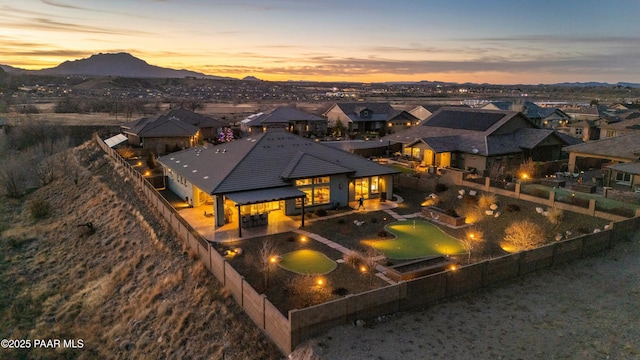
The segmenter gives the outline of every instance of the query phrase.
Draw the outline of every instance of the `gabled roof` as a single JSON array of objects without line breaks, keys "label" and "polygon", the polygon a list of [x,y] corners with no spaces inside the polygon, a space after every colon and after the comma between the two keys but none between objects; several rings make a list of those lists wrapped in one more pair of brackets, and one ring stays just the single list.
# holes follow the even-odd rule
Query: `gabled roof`
[{"label": "gabled roof", "polygon": [[603,139],[590,141],[574,145],[564,147],[562,150],[566,152],[573,152],[606,157],[627,159],[631,161],[639,160],[640,156],[640,132]]},{"label": "gabled roof", "polygon": [[261,126],[262,124],[275,123],[287,123],[297,121],[304,121],[313,122],[317,121],[322,122],[326,120],[316,115],[307,113],[298,109],[289,107],[278,107],[278,108],[252,115],[241,121],[247,126]]},{"label": "gabled roof", "polygon": [[291,179],[323,176],[338,173],[348,173],[352,178],[399,173],[394,169],[381,165],[358,156],[287,132],[268,131],[257,135],[214,146],[199,147],[191,148],[161,157],[157,160],[166,167],[179,174],[201,189],[211,194],[219,194],[287,186],[292,186]]},{"label": "gabled roof", "polygon": [[145,124],[145,126],[137,132],[137,136],[142,138],[147,137],[188,137],[196,135],[199,129],[195,126],[181,121],[174,117],[169,117],[161,116],[158,120]]},{"label": "gabled roof", "polygon": [[[520,113],[515,111],[444,107],[425,120],[418,126],[383,137],[382,141],[396,141],[404,143],[410,146],[419,141],[424,142],[436,152],[456,151],[487,156],[519,152],[525,149],[532,149],[550,137],[556,137],[557,142],[567,144],[567,141],[552,130],[538,128]],[[517,121],[518,128],[509,132],[500,129],[511,121]]]},{"label": "gabled roof", "polygon": [[[396,111],[389,103],[371,103],[356,102],[352,103],[337,103],[331,106],[324,114],[325,116],[334,109],[337,108],[347,117],[348,117],[350,122],[356,122],[387,121],[392,114]],[[366,109],[372,111],[369,117],[360,117],[359,114]]]},{"label": "gabled roof", "polygon": [[523,102],[501,101],[496,101],[485,105],[485,107],[493,105],[495,107],[500,110],[506,110],[517,111],[521,112],[526,116],[531,119],[543,119],[548,117],[554,113],[556,113],[563,118],[569,119],[569,116],[561,110],[557,108],[551,107],[541,107],[534,103],[529,101]]},{"label": "gabled roof", "polygon": [[171,109],[164,113],[165,116],[170,117],[174,117],[186,123],[196,126],[200,128],[221,128],[229,125],[225,122],[220,120],[215,119],[211,117],[196,113],[181,107],[177,108]]}]

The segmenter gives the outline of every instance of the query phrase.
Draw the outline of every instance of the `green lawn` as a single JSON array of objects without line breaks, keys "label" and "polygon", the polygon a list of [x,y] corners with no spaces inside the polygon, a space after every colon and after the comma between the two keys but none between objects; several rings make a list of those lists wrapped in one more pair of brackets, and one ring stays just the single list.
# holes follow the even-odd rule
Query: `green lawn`
[{"label": "green lawn", "polygon": [[287,270],[300,274],[306,274],[323,275],[332,272],[338,266],[335,262],[322,253],[314,250],[305,250],[298,250],[282,255],[282,260],[278,265]]},{"label": "green lawn", "polygon": [[390,259],[403,260],[414,259],[436,255],[447,255],[464,254],[466,251],[461,242],[445,233],[435,225],[427,221],[415,220],[409,220],[405,221],[395,222],[386,226],[387,231],[395,235],[398,238],[389,240],[380,240],[372,242],[371,246],[384,253],[385,256]]}]

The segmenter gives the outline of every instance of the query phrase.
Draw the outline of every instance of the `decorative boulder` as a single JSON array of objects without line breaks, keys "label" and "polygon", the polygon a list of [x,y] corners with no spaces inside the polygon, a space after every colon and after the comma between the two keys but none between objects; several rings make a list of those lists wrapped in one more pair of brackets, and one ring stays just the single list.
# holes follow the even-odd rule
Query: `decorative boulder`
[{"label": "decorative boulder", "polygon": [[494,211],[498,209],[498,205],[496,204],[491,204],[489,208],[492,210],[494,210]]},{"label": "decorative boulder", "polygon": [[464,191],[466,190],[462,189],[458,191],[458,193],[459,195],[464,196],[466,192]]},{"label": "decorative boulder", "polygon": [[457,197],[458,199],[462,199],[463,197],[463,195],[458,195]]},{"label": "decorative boulder", "polygon": [[562,240],[563,236],[562,234],[556,234],[555,236],[555,240],[558,241]]},{"label": "decorative boulder", "polygon": [[543,211],[541,214],[546,217],[548,217],[549,216],[549,212],[547,211]]},{"label": "decorative boulder", "polygon": [[611,229],[611,225],[609,224],[608,224],[604,226],[604,230],[608,230]]},{"label": "decorative boulder", "polygon": [[496,213],[495,211],[494,218],[498,218],[501,214],[501,212],[497,211]]},{"label": "decorative boulder", "polygon": [[475,197],[477,195],[477,191],[475,190],[470,190],[469,193],[470,196]]},{"label": "decorative boulder", "polygon": [[538,214],[542,214],[544,212],[543,208],[539,207],[535,207],[537,208],[535,209]]},{"label": "decorative boulder", "polygon": [[597,229],[594,229],[593,233],[597,233],[601,232],[601,230],[596,228]]},{"label": "decorative boulder", "polygon": [[492,216],[494,215],[494,211],[492,210],[487,210],[485,211],[486,215]]}]

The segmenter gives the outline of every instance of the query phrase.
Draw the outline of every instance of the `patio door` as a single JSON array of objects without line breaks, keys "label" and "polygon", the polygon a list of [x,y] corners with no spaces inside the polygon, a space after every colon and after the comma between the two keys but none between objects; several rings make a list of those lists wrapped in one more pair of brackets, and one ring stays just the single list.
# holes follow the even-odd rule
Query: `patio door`
[{"label": "patio door", "polygon": [[367,178],[364,178],[360,179],[356,179],[355,182],[355,198],[356,200],[361,198],[368,199],[369,197],[369,179]]}]

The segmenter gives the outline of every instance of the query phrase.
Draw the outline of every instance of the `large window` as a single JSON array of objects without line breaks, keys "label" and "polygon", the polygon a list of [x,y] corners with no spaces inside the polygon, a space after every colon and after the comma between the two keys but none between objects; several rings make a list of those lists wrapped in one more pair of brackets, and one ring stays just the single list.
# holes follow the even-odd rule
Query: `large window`
[{"label": "large window", "polygon": [[631,176],[633,176],[629,173],[616,172],[616,182],[622,184],[631,184]]},{"label": "large window", "polygon": [[[331,202],[330,193],[330,176],[320,177],[295,180],[295,185],[306,194],[305,199],[305,205],[310,206],[328,204]],[[302,207],[301,199],[297,198],[296,201],[296,207]]]}]

